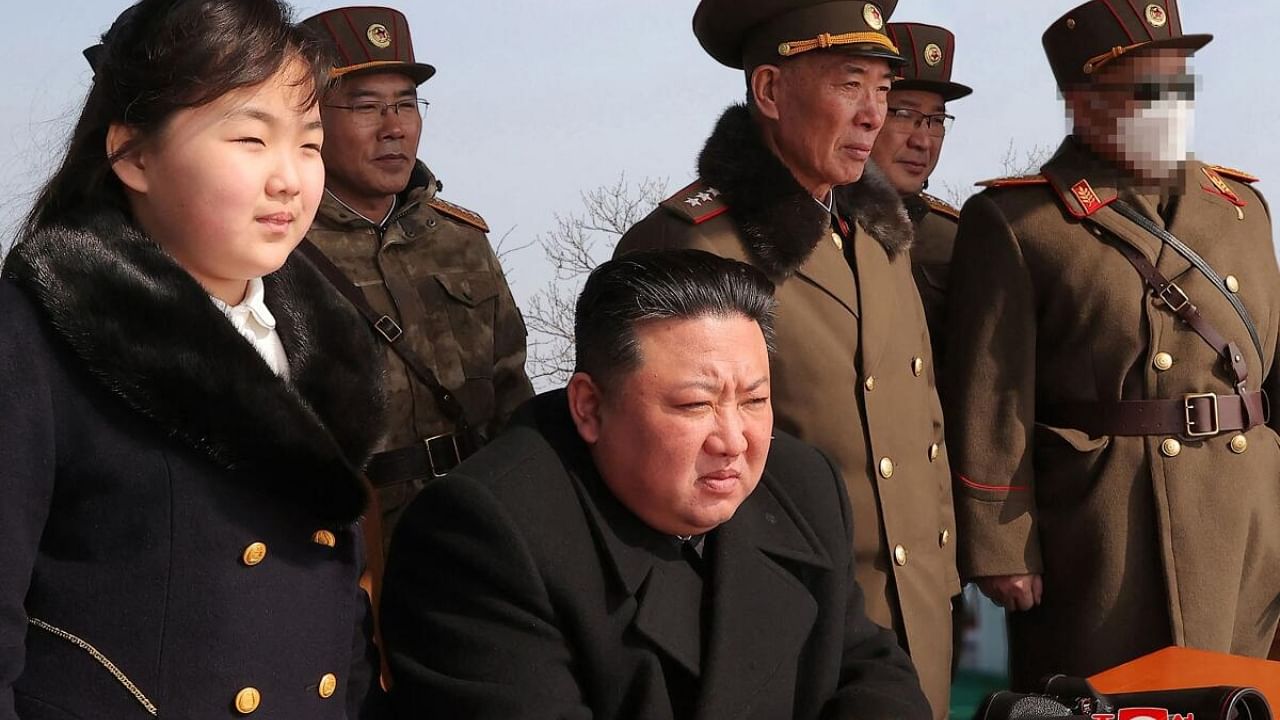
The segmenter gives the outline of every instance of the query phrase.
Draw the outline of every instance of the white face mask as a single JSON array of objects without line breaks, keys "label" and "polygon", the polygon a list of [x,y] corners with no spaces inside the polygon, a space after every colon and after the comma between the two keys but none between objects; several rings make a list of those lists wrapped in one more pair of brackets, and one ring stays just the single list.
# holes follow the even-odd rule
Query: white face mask
[{"label": "white face mask", "polygon": [[1194,114],[1194,102],[1190,100],[1174,99],[1162,100],[1153,102],[1136,111],[1134,115],[1120,119],[1117,124],[1117,145],[1122,158],[1133,166],[1139,174],[1152,179],[1166,179],[1172,177],[1189,158]]}]

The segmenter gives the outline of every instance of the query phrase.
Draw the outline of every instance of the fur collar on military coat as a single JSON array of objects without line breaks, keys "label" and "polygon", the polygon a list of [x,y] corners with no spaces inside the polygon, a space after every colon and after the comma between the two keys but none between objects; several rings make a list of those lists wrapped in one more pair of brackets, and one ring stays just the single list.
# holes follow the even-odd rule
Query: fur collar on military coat
[{"label": "fur collar on military coat", "polygon": [[[745,105],[734,105],[724,112],[698,159],[698,170],[702,179],[722,194],[743,234],[747,249],[763,270],[776,277],[788,276],[803,264],[817,244],[828,237],[830,217],[764,143],[758,126]],[[834,189],[835,211],[852,219],[885,248],[891,260],[908,249],[913,241],[913,228],[899,196],[877,167],[869,160],[860,181]]]},{"label": "fur collar on military coat", "polygon": [[358,473],[382,431],[384,406],[379,355],[366,324],[306,261],[295,255],[280,270],[264,278],[267,305],[277,319],[277,330],[289,360],[289,381],[277,376],[211,301],[206,291],[153,241],[144,236],[120,214],[108,213],[53,226],[31,235],[14,247],[4,264],[4,275],[18,283],[38,303],[53,330],[95,379],[134,410],[158,424],[165,433],[226,470],[231,482],[270,483],[261,489],[293,505],[307,508],[325,522],[351,523],[364,512],[368,495]]}]

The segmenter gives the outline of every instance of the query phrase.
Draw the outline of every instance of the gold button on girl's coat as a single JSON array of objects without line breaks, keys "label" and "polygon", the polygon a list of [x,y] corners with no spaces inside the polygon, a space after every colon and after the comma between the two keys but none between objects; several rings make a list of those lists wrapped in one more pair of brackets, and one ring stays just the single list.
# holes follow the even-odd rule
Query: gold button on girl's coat
[{"label": "gold button on girl's coat", "polygon": [[940,447],[936,442],[930,445],[928,452],[928,457],[931,462],[936,461],[939,456],[940,452]]},{"label": "gold button on girl's coat", "polygon": [[914,357],[911,364],[913,374],[917,377],[921,376],[923,373],[925,364],[923,359],[920,357]]},{"label": "gold button on girl's coat", "polygon": [[242,555],[242,560],[245,565],[250,567],[255,566],[263,561],[267,553],[267,548],[265,544],[260,542],[254,542],[245,548]]},{"label": "gold button on girl's coat", "polygon": [[949,543],[950,539],[950,534],[949,530],[944,528],[940,533],[939,539],[939,543],[940,547],[945,547]]},{"label": "gold button on girl's coat", "polygon": [[864,387],[867,392],[870,392],[874,390],[876,385],[876,380],[874,376],[870,376],[865,379],[864,383]]},{"label": "gold button on girl's coat", "polygon": [[1174,361],[1172,356],[1166,352],[1158,352],[1153,359],[1153,366],[1159,371],[1166,371],[1172,368]]},{"label": "gold button on girl's coat", "polygon": [[323,698],[329,698],[335,693],[337,686],[337,679],[335,675],[331,673],[326,673],[321,679],[318,688],[319,695]]},{"label": "gold button on girl's coat", "polygon": [[1172,458],[1178,456],[1182,450],[1182,445],[1177,439],[1170,438],[1163,441],[1161,445],[1161,451],[1164,456]]},{"label": "gold button on girl's coat", "polygon": [[1237,277],[1233,275],[1227,275],[1224,279],[1225,285],[1230,292],[1234,293],[1238,293],[1240,289],[1240,284]]},{"label": "gold button on girl's coat", "polygon": [[247,715],[256,711],[260,705],[261,700],[261,696],[258,690],[252,687],[246,687],[238,692],[234,702],[236,710],[243,715]]},{"label": "gold button on girl's coat", "polygon": [[330,530],[322,529],[317,531],[313,534],[312,541],[316,544],[331,548],[336,547],[336,536]]}]

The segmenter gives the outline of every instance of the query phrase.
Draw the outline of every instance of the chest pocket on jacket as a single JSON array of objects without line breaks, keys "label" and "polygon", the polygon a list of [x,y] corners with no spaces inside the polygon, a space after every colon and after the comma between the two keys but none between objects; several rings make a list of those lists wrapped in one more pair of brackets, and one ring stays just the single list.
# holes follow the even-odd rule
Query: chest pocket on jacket
[{"label": "chest pocket on jacket", "polygon": [[[498,284],[490,272],[450,272],[433,274],[419,282],[436,284],[446,312],[456,349],[462,360],[468,378],[487,378],[493,376],[494,350],[494,325]],[[447,342],[446,338],[438,338],[435,342]]]}]

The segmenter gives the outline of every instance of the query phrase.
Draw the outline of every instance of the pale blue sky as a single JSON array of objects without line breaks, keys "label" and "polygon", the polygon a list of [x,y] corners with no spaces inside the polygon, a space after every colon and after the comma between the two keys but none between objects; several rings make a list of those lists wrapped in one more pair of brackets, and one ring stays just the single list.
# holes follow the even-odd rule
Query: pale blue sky
[{"label": "pale blue sky", "polygon": [[[498,235],[515,226],[513,239],[530,238],[554,228],[554,214],[578,210],[580,191],[613,182],[623,171],[631,178],[666,177],[673,192],[693,178],[694,158],[721,109],[742,97],[742,75],[705,57],[689,29],[695,2],[671,0],[600,0],[427,2],[416,0],[398,5],[409,18],[420,59],[436,65],[440,73],[422,88],[431,103],[420,154],[445,182],[445,198],[483,214]],[[943,24],[959,36],[954,78],[975,88],[975,94],[950,106],[959,119],[949,137],[934,183],[964,186],[999,173],[1007,147],[1056,146],[1066,130],[1063,113],[1038,41],[1043,28],[1075,4],[1070,0],[902,0],[892,19]],[[48,174],[88,87],[89,72],[80,54],[126,5],[112,0],[5,1],[0,67],[8,68],[0,94],[0,225],[6,245],[15,220],[27,210],[33,191]],[[1276,142],[1280,104],[1273,80],[1280,42],[1280,1],[1252,0],[1230,3],[1184,0],[1181,9],[1188,32],[1213,32],[1218,38],[1198,55],[1194,69],[1204,77],[1197,107],[1195,151],[1204,160],[1245,168],[1263,177],[1262,191],[1280,187],[1280,147]],[[549,274],[539,252],[534,247],[513,257],[513,288],[521,301],[539,288]],[[309,0],[295,3],[301,17],[342,4]]]}]

